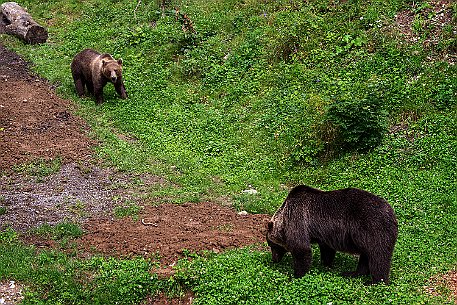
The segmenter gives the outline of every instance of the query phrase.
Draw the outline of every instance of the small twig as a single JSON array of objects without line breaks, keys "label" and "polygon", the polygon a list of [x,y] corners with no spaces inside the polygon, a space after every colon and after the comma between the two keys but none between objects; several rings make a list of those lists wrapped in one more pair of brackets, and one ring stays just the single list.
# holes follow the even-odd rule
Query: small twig
[{"label": "small twig", "polygon": [[141,0],[139,0],[134,10],[134,18],[137,19],[136,14],[136,12],[138,8],[141,3]]},{"label": "small twig", "polygon": [[145,222],[145,220],[143,219],[141,220],[142,224],[146,226],[147,225],[151,225],[157,227],[158,227],[158,224],[153,222]]}]

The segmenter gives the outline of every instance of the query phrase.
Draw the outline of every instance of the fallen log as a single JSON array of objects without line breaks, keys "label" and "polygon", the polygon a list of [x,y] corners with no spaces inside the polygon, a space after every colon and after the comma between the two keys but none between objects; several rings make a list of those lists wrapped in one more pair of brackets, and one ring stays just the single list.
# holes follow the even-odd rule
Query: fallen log
[{"label": "fallen log", "polygon": [[3,22],[5,25],[5,32],[16,36],[22,39],[27,43],[32,44],[42,43],[46,42],[48,37],[48,33],[46,29],[33,20],[29,13],[15,2],[6,2],[1,5],[1,12],[3,16],[0,16],[0,18],[3,18]]}]

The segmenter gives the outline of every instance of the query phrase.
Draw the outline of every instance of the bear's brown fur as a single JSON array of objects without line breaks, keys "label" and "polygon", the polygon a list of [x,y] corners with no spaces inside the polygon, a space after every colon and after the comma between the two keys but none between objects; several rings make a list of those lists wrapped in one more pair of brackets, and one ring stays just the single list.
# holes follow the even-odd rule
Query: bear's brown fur
[{"label": "bear's brown fur", "polygon": [[71,64],[71,69],[77,93],[81,98],[85,92],[85,87],[87,87],[88,92],[94,94],[97,104],[103,103],[103,87],[109,82],[113,83],[117,93],[119,94],[122,99],[126,99],[127,96],[122,77],[122,59],[116,60],[109,54],[103,54],[91,49],[85,49],[75,56]]},{"label": "bear's brown fur", "polygon": [[311,249],[311,243],[318,243],[320,250],[322,263],[326,266],[330,266],[334,259],[336,251],[340,251],[360,255],[357,269],[353,272],[345,272],[345,276],[354,276],[371,275],[371,281],[367,284],[373,284],[381,282],[388,284],[392,257],[398,233],[398,226],[394,210],[385,200],[373,194],[359,189],[351,188],[326,192],[302,185],[291,190],[287,198],[268,223],[266,237],[272,253],[273,262],[279,262],[286,252],[291,252],[293,260],[294,276],[301,277],[310,269],[312,256]]}]

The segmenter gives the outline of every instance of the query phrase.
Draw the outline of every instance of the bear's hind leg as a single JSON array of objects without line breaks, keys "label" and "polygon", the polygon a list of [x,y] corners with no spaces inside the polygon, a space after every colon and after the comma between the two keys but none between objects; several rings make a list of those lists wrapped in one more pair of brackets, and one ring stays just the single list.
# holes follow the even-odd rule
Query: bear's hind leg
[{"label": "bear's hind leg", "polygon": [[334,260],[336,254],[336,250],[333,249],[326,245],[322,243],[319,243],[320,254],[321,256],[321,261],[324,266],[329,267],[331,266]]},{"label": "bear's hind leg", "polygon": [[85,92],[84,87],[84,85],[81,79],[79,79],[75,81],[75,83],[76,91],[79,97],[83,97]]},{"label": "bear's hind leg", "polygon": [[79,97],[85,96],[84,95],[85,92],[84,87],[84,79],[82,75],[74,74],[73,75],[74,82],[76,90],[76,91]]},{"label": "bear's hind leg", "polygon": [[355,271],[344,272],[343,275],[343,276],[348,277],[356,277],[360,276],[369,275],[370,274],[369,263],[369,259],[367,255],[365,254],[360,254],[360,255],[357,267]]},{"label": "bear's hind leg", "polygon": [[375,259],[371,259],[369,263],[369,268],[372,279],[371,281],[366,283],[366,284],[370,285],[380,283],[382,282],[386,284],[389,284],[389,276],[391,264],[391,259],[389,258],[378,257]]}]

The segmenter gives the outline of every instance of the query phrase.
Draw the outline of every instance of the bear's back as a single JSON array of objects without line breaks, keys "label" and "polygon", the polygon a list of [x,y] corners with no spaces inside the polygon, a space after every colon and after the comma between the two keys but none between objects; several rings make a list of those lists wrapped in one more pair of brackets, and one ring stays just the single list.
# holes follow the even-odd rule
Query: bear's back
[{"label": "bear's back", "polygon": [[323,191],[304,185],[299,185],[291,190],[282,207],[289,205],[288,209],[305,209],[312,213],[333,218],[342,217],[346,219],[351,218],[371,218],[373,213],[380,215],[394,216],[393,210],[386,200],[372,193],[356,188],[348,188],[339,190],[327,191]]},{"label": "bear's back", "polygon": [[86,75],[90,75],[91,73],[93,62],[96,61],[100,54],[96,51],[92,49],[84,49],[84,50],[78,53],[74,58],[71,65],[73,71],[74,70],[78,70],[82,72]]}]

